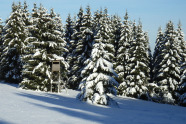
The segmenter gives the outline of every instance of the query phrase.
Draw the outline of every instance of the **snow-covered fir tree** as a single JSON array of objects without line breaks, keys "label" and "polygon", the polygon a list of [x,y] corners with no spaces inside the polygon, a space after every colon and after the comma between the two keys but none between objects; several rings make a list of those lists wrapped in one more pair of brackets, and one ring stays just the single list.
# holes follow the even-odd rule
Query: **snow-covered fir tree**
[{"label": "snow-covered fir tree", "polygon": [[79,85],[79,83],[82,79],[82,77],[80,75],[81,71],[85,66],[84,62],[89,58],[92,50],[93,40],[93,26],[92,17],[91,13],[90,8],[88,5],[86,9],[86,14],[85,14],[81,11],[80,11],[83,15],[81,22],[81,26],[78,33],[78,40],[76,44],[76,48],[73,51],[73,55],[76,59],[76,61],[74,63],[73,67],[74,75],[70,78],[72,79],[73,77],[73,88],[77,89]]},{"label": "snow-covered fir tree", "polygon": [[[2,38],[3,34],[3,27],[1,17],[0,20],[0,58],[1,58],[3,47],[3,42]],[[3,77],[2,73],[0,75],[0,79],[4,78]],[[1,63],[0,66],[0,72],[3,72],[1,70]]]},{"label": "snow-covered fir tree", "polygon": [[23,80],[20,84],[20,88],[21,87],[25,89],[31,89],[36,90],[49,91],[50,89],[50,83],[52,82],[51,75],[51,64],[52,60],[60,60],[63,68],[61,71],[63,75],[66,73],[68,65],[62,56],[64,52],[68,52],[65,48],[66,43],[63,38],[63,31],[60,17],[56,15],[52,9],[50,15],[47,11],[41,4],[39,8],[37,8],[36,4],[34,4],[34,8],[32,14],[32,26],[30,26],[31,36],[25,40],[29,41],[29,45],[27,47],[27,52],[29,53],[22,58],[26,61],[25,62],[23,73]]},{"label": "snow-covered fir tree", "polygon": [[150,77],[149,72],[150,74],[149,61],[149,47],[148,42],[145,37],[145,34],[142,29],[142,25],[140,21],[139,24],[136,28],[135,24],[133,24],[133,29],[131,45],[129,50],[130,56],[129,55],[128,71],[129,73],[126,78],[126,88],[123,92],[123,96],[124,95],[137,98],[145,99],[149,99],[147,86]]},{"label": "snow-covered fir tree", "polygon": [[69,66],[67,74],[68,82],[67,86],[70,88],[71,88],[74,86],[72,85],[73,79],[71,78],[73,74],[72,72],[72,68],[74,64],[74,62],[76,58],[74,57],[73,56],[73,51],[76,47],[76,45],[73,39],[75,35],[73,35],[74,33],[76,20],[75,22],[76,18],[76,17],[75,15],[74,20],[71,18],[70,14],[69,14],[66,20],[65,31],[65,37],[66,43],[67,41],[66,47],[68,50],[68,54],[67,52],[65,56],[67,63],[68,61]]},{"label": "snow-covered fir tree", "polygon": [[157,59],[155,59],[154,70],[154,83],[158,85],[160,90],[159,91],[160,102],[174,104],[176,99],[177,99],[176,91],[177,91],[180,78],[180,72],[179,63],[181,58],[180,57],[178,50],[178,41],[176,37],[176,32],[175,32],[173,23],[170,21],[166,26],[166,30],[164,34],[163,42],[160,47],[159,54],[157,55]]},{"label": "snow-covered fir tree", "polygon": [[94,38],[95,40],[94,39],[95,44],[93,45],[93,49],[91,53],[91,57],[85,61],[87,65],[81,72],[81,76],[84,77],[81,82],[80,86],[81,90],[81,92],[79,96],[80,99],[85,101],[89,101],[93,103],[106,105],[109,104],[109,99],[110,99],[107,95],[107,93],[111,93],[116,94],[116,86],[118,86],[118,82],[113,78],[113,76],[117,76],[113,69],[113,65],[111,61],[112,61],[114,57],[113,50],[114,52],[114,47],[111,43],[111,35],[108,35],[111,33],[109,22],[108,24],[109,19],[106,10],[103,15],[99,20],[99,24],[97,28],[97,32]]},{"label": "snow-covered fir tree", "polygon": [[148,34],[146,31],[144,34],[145,39],[147,44],[146,43],[147,48],[146,48],[148,52],[147,63],[147,64],[149,68],[149,72],[147,76],[148,77],[149,77],[147,85],[148,91],[148,100],[149,100],[153,101],[152,97],[153,97],[154,94],[155,96],[155,91],[158,86],[157,85],[153,83],[153,58],[150,45],[149,43],[149,39]]},{"label": "snow-covered fir tree", "polygon": [[93,20],[93,30],[94,36],[97,34],[100,27],[100,19],[103,17],[103,13],[101,8],[100,10],[98,10],[94,13]]},{"label": "snow-covered fir tree", "polygon": [[148,32],[144,32],[144,37],[145,41],[144,42],[145,50],[147,53],[146,65],[149,67],[148,70],[148,72],[146,76],[148,77],[148,84],[149,82],[152,83],[152,70],[153,66],[151,65],[153,65],[152,60],[153,59],[152,56],[151,48],[149,43],[149,39]]},{"label": "snow-covered fir tree", "polygon": [[93,44],[93,26],[92,17],[91,13],[90,6],[87,6],[86,10],[86,14],[84,14],[84,17],[82,21],[82,25],[81,30],[82,34],[81,35],[81,39],[77,44],[76,52],[81,53],[78,56],[78,66],[80,67],[78,72],[77,73],[77,78],[78,80],[76,81],[80,82],[81,81],[83,77],[82,77],[78,79],[78,77],[80,74],[82,70],[87,64],[86,65],[85,61],[90,58],[92,50]]},{"label": "snow-covered fir tree", "polygon": [[3,33],[3,29],[2,20],[0,17],[0,40],[2,40]]},{"label": "snow-covered fir tree", "polygon": [[117,79],[120,84],[120,86],[118,88],[118,94],[122,95],[123,94],[123,90],[126,89],[126,77],[128,73],[128,72],[127,68],[128,69],[127,65],[128,67],[129,57],[129,51],[130,43],[132,38],[131,34],[132,34],[131,28],[128,21],[128,15],[127,11],[124,18],[124,20],[125,18],[124,23],[122,26],[121,34],[121,38],[119,40],[118,44],[118,48],[117,53],[115,66],[117,67],[115,68],[117,75],[118,73],[118,77]]},{"label": "snow-covered fir tree", "polygon": [[67,42],[66,47],[67,48],[69,52],[67,53],[66,53],[65,57],[67,60],[68,62],[68,54],[71,53],[72,53],[73,49],[72,44],[70,42],[72,39],[73,30],[74,26],[74,23],[72,19],[70,14],[69,14],[66,20],[65,31],[65,41]]},{"label": "snow-covered fir tree", "polygon": [[[114,41],[115,55],[116,56],[117,55],[118,47],[120,46],[118,46],[120,38],[121,38],[121,31],[122,27],[121,18],[119,16],[115,15],[114,16],[113,15],[111,19],[112,25],[111,23],[113,30],[113,34],[114,38],[113,36]],[[115,60],[116,62],[116,57]]]},{"label": "snow-covered fir tree", "polygon": [[160,98],[159,95],[160,89],[158,85],[156,85],[158,84],[153,81],[156,79],[154,79],[157,75],[159,73],[155,73],[161,68],[160,64],[162,59],[161,52],[163,48],[164,39],[164,35],[162,31],[162,29],[163,28],[159,27],[157,35],[156,42],[153,55],[152,62],[152,67],[151,82],[150,82],[148,87],[150,95],[152,100],[156,102],[160,102]]},{"label": "snow-covered fir tree", "polygon": [[69,79],[68,83],[69,87],[73,89],[77,89],[79,84],[79,82],[77,82],[77,76],[78,72],[81,67],[78,67],[78,62],[79,64],[77,57],[77,56],[81,54],[81,53],[76,52],[77,44],[81,39],[82,38],[81,35],[82,34],[81,29],[82,25],[82,21],[84,17],[83,9],[84,8],[80,7],[79,12],[77,15],[77,19],[74,25],[74,28],[72,36],[72,40],[70,41],[71,47],[72,45],[73,51],[70,53],[69,53],[68,57],[69,69],[68,69],[70,73],[68,75]]},{"label": "snow-covered fir tree", "polygon": [[1,56],[3,45],[2,47],[3,43],[2,38],[3,34],[3,30],[2,19],[0,17],[0,56]]},{"label": "snow-covered fir tree", "polygon": [[114,63],[115,56],[115,47],[114,48],[115,43],[114,28],[112,25],[112,22],[110,17],[109,17],[107,8],[105,8],[103,14],[103,18],[102,16],[100,25],[104,24],[105,26],[102,27],[102,26],[99,27],[104,29],[100,29],[106,32],[103,34],[103,43],[106,44],[105,50],[106,50],[113,55],[114,55],[113,57],[111,57],[109,61],[112,63]]},{"label": "snow-covered fir tree", "polygon": [[[186,45],[186,41],[184,39],[184,34],[182,30],[182,26],[180,20],[178,26],[176,33],[177,35],[176,34],[176,39],[178,43],[177,42],[178,46],[178,50],[180,57],[181,55],[180,64],[186,61],[186,51],[185,47]],[[181,74],[182,76],[182,72],[181,70]]]},{"label": "snow-covered fir tree", "polygon": [[150,71],[149,75],[150,77],[149,82],[152,83],[153,82],[152,78],[153,78],[152,74],[153,75],[152,69],[153,71],[153,59],[152,61],[153,58],[151,48],[149,42],[148,32],[145,32],[144,34],[145,40],[147,44],[146,44],[148,51],[148,60],[147,61],[149,65]]},{"label": "snow-covered fir tree", "polygon": [[178,90],[179,95],[180,95],[178,100],[178,104],[184,106],[186,106],[186,51],[185,47],[186,45],[186,41],[184,39],[184,35],[183,31],[182,33],[181,22],[179,22],[177,32],[177,38],[180,48],[179,50],[181,58],[180,67],[181,65],[180,72],[180,76],[181,74],[180,81],[180,82]]},{"label": "snow-covered fir tree", "polygon": [[181,64],[181,68],[182,74],[180,78],[181,78],[180,83],[179,89],[178,90],[180,95],[178,100],[178,104],[184,106],[186,106],[186,61]]},{"label": "snow-covered fir tree", "polygon": [[19,83],[22,79],[22,73],[21,75],[22,67],[22,62],[21,58],[23,53],[23,47],[25,46],[25,42],[24,41],[28,34],[26,33],[28,32],[26,29],[25,24],[22,17],[23,15],[23,13],[21,3],[17,4],[13,3],[12,6],[12,11],[9,17],[6,21],[5,28],[5,33],[3,39],[3,52],[1,56],[1,71],[4,79],[7,81],[15,83]]},{"label": "snow-covered fir tree", "polygon": [[65,36],[67,44],[71,44],[68,42],[70,42],[72,38],[73,30],[74,23],[72,19],[70,14],[69,14],[66,20],[65,31]]},{"label": "snow-covered fir tree", "polygon": [[[30,34],[29,29],[30,24],[31,26],[30,18],[30,14],[28,9],[28,5],[27,5],[26,1],[25,1],[22,8],[21,7],[22,15],[22,20],[24,23],[25,31],[27,31],[26,34],[27,34],[26,38],[29,37]],[[25,56],[26,53],[27,55],[26,49],[25,49],[29,42],[28,43],[26,39],[25,38],[24,43],[21,49],[22,53],[22,56],[21,57]],[[24,61],[22,58],[22,67],[24,65]]]},{"label": "snow-covered fir tree", "polygon": [[30,14],[28,8],[27,2],[25,1],[23,5],[22,10],[23,14],[22,15],[22,19],[27,27],[28,26],[30,25],[30,16],[29,18]]},{"label": "snow-covered fir tree", "polygon": [[93,48],[91,57],[88,64],[82,71],[81,75],[85,77],[80,84],[81,92],[80,96],[79,96],[81,100],[91,102],[97,104],[101,104],[105,105],[109,104],[109,98],[107,95],[107,93],[112,93],[116,95],[116,91],[115,87],[119,85],[118,84],[117,81],[111,76],[116,76],[118,75],[114,72],[112,63],[106,60],[109,58],[109,54],[106,50],[105,52],[104,49],[105,45],[102,43],[95,43]]},{"label": "snow-covered fir tree", "polygon": [[153,57],[153,71],[154,73],[158,70],[160,69],[159,64],[160,64],[162,59],[161,58],[161,54],[160,54],[163,48],[164,39],[164,35],[162,31],[161,26],[158,30],[158,33],[155,46]]},{"label": "snow-covered fir tree", "polygon": [[[38,44],[38,47],[34,46],[33,42],[39,42],[38,37],[39,36],[37,36],[39,32],[38,30],[39,30],[38,26],[37,26],[39,22],[36,21],[39,21],[39,12],[37,7],[35,3],[32,12],[30,22],[31,23],[29,27],[28,27],[30,32],[29,37],[24,41],[28,42],[28,44],[25,49],[25,54],[22,58],[24,62],[22,74],[23,74],[23,80],[20,84],[19,83],[20,87],[27,89],[37,89],[38,85],[38,80],[36,75],[33,75],[33,71],[34,69],[40,61],[40,59],[38,58],[37,60],[33,55],[35,54],[36,50],[39,46]],[[41,59],[43,57],[41,56],[40,56]]]},{"label": "snow-covered fir tree", "polygon": [[91,53],[91,57],[86,61],[87,65],[81,72],[82,77],[84,77],[84,78],[81,82],[80,86],[81,90],[81,92],[79,95],[79,97],[81,100],[91,102],[97,104],[101,104],[105,105],[109,104],[109,99],[110,99],[107,95],[107,93],[111,93],[116,94],[116,89],[114,88],[118,86],[118,82],[113,78],[113,76],[117,76],[113,69],[113,65],[110,61],[111,59],[114,55],[107,50],[110,46],[110,49],[113,49],[113,46],[106,43],[110,42],[109,41],[109,38],[104,36],[107,36],[107,32],[105,32],[109,30],[104,30],[108,28],[106,23],[105,22],[103,17],[100,24],[100,27],[96,36],[95,37],[95,44],[93,45],[93,49]]}]

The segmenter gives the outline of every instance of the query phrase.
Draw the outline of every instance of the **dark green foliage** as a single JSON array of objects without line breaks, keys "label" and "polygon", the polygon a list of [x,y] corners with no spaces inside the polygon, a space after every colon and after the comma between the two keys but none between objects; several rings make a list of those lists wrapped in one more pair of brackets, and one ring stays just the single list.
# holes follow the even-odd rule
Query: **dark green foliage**
[{"label": "dark green foliage", "polygon": [[71,47],[72,48],[73,48],[71,52],[70,50],[71,54],[70,52],[68,56],[68,61],[69,65],[70,65],[68,70],[69,70],[68,78],[69,78],[68,84],[70,88],[75,89],[77,89],[79,84],[79,82],[77,82],[77,80],[76,75],[79,69],[78,65],[77,67],[78,62],[77,58],[78,54],[76,52],[77,43],[78,43],[80,39],[81,41],[81,32],[80,30],[82,26],[83,15],[83,13],[84,15],[83,10],[81,6],[79,12],[77,16],[77,21],[75,23],[72,36],[72,40],[70,41]]},{"label": "dark green foliage", "polygon": [[73,29],[74,27],[74,23],[70,15],[71,14],[69,14],[66,20],[65,31],[65,41],[67,42],[66,47],[67,48],[69,52],[65,54],[65,58],[68,60],[67,56],[71,53],[72,53],[72,52],[74,48],[70,41],[72,40]]},{"label": "dark green foliage", "polygon": [[78,88],[79,84],[79,83],[82,79],[82,77],[80,77],[80,74],[83,67],[85,66],[84,63],[90,56],[92,50],[93,40],[93,31],[92,33],[93,27],[92,18],[90,10],[90,9],[89,5],[86,9],[86,14],[84,14],[82,9],[81,7],[78,16],[78,20],[77,20],[73,36],[72,37],[73,40],[71,42],[73,43],[75,47],[69,57],[70,60],[73,61],[73,65],[71,66],[70,67],[70,72],[71,72],[69,80],[70,81],[69,84],[71,88],[76,89]]},{"label": "dark green foliage", "polygon": [[[119,43],[121,36],[122,29],[122,25],[120,17],[116,15],[114,15],[111,19],[112,23],[111,21],[112,25],[111,23],[113,30],[113,34],[114,38],[113,36],[114,41],[115,53],[115,57],[117,54],[117,52],[119,48]],[[116,57],[115,60],[116,62]]]}]

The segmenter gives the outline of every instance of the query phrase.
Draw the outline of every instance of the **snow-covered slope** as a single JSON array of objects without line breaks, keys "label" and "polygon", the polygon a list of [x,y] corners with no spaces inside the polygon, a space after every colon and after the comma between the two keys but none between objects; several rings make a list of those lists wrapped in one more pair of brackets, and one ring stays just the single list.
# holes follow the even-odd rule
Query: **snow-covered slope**
[{"label": "snow-covered slope", "polygon": [[78,91],[68,90],[68,94],[64,91],[60,94],[40,92],[28,91],[17,88],[17,85],[11,85],[6,83],[0,82],[0,124],[186,124],[186,108],[178,106],[167,105],[165,104],[161,104],[124,97],[113,97],[114,100],[118,102],[118,106],[114,105],[110,106],[98,106],[87,104],[89,103],[82,102],[76,99],[76,95],[79,93]]}]

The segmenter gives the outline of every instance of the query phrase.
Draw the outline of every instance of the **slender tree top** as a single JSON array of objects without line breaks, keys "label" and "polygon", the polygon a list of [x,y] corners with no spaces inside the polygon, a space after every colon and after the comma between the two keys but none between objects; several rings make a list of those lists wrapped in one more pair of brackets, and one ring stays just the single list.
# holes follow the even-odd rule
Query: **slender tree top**
[{"label": "slender tree top", "polygon": [[16,4],[13,2],[12,5],[12,12],[15,12],[17,8]]},{"label": "slender tree top", "polygon": [[91,11],[89,10],[91,10],[89,4],[86,9],[87,15],[91,15]]},{"label": "slender tree top", "polygon": [[128,12],[126,11],[124,18],[127,22],[128,19]]},{"label": "slender tree top", "polygon": [[181,29],[182,23],[181,25],[181,21],[179,19],[178,28]]},{"label": "slender tree top", "polygon": [[107,15],[108,15],[108,9],[106,7],[104,10],[104,14]]},{"label": "slender tree top", "polygon": [[82,5],[79,10],[78,16],[79,18],[83,18],[83,10]]},{"label": "slender tree top", "polygon": [[67,23],[71,22],[71,18],[72,20],[71,15],[69,12],[67,19],[66,20]]},{"label": "slender tree top", "polygon": [[[166,26],[166,32],[175,31],[174,30],[174,26],[172,21],[169,21]],[[172,33],[173,33],[174,32],[172,32]]]},{"label": "slender tree top", "polygon": [[24,2],[24,10],[27,10],[28,8],[27,2],[25,0]]}]

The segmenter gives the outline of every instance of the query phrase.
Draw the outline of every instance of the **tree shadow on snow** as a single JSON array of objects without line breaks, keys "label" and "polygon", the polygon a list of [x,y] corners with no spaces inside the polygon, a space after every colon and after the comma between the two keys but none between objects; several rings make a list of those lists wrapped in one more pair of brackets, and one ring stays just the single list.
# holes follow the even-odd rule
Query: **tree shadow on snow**
[{"label": "tree shadow on snow", "polygon": [[0,119],[0,124],[13,124],[13,123],[3,120]]},{"label": "tree shadow on snow", "polygon": [[[45,109],[54,111],[71,116],[78,118],[95,122],[108,123],[112,123],[112,119],[113,120],[117,121],[115,120],[119,119],[117,115],[116,116],[116,111],[120,109],[116,108],[114,109],[116,109],[114,113],[112,108],[111,110],[109,107],[103,107],[91,105],[87,103],[79,101],[78,99],[74,98],[67,97],[55,94],[46,93],[42,93],[42,95],[36,94],[38,95],[36,95],[29,93],[17,93],[17,95],[24,97],[25,97],[36,100],[41,101],[41,102],[32,102],[31,104],[30,100],[28,103]],[[40,103],[42,102],[49,103],[47,104]]]},{"label": "tree shadow on snow", "polygon": [[15,83],[9,83],[2,80],[0,80],[0,84],[8,85],[9,86],[13,87],[18,88],[19,85]]}]

